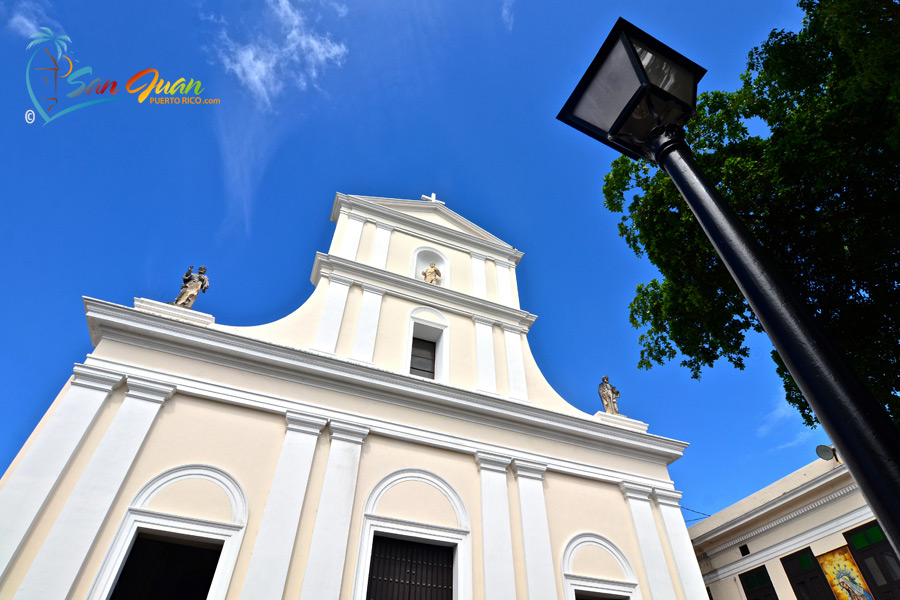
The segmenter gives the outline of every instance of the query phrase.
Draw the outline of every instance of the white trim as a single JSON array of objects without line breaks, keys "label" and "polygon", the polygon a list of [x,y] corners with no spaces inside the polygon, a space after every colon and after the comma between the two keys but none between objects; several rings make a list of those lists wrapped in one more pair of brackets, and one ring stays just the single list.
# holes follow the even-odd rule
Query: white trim
[{"label": "white trim", "polygon": [[499,299],[500,303],[507,306],[513,306],[510,272],[510,264],[499,260],[495,260]]},{"label": "white trim", "polygon": [[[845,478],[851,481],[846,465],[841,464],[767,501],[756,507],[741,513],[704,533],[692,536],[692,540],[695,545],[703,544],[716,537],[725,536],[736,529],[741,528],[750,522],[764,516],[767,513],[776,512],[797,499],[814,491],[819,488],[833,485],[838,478]],[[706,524],[711,519],[707,519],[692,527],[692,529]],[[856,486],[852,482],[851,486]]]},{"label": "white trim", "polygon": [[419,304],[426,303],[442,310],[470,318],[475,314],[481,314],[528,329],[538,319],[536,315],[469,294],[454,290],[442,285],[427,284],[420,278],[416,279],[388,271],[375,269],[369,266],[332,255],[317,253],[309,281],[317,286],[321,278],[337,274],[356,284],[370,284],[385,288],[387,294]]},{"label": "white trim", "polygon": [[39,600],[65,598],[70,592],[92,545],[150,429],[163,402],[175,392],[172,386],[128,376],[127,383],[129,388],[124,400],[54,523],[14,598],[18,600]]},{"label": "white trim", "polygon": [[375,203],[373,197],[353,196],[337,193],[331,215],[331,221],[336,221],[340,213],[353,209],[369,213],[374,218],[393,221],[397,230],[405,234],[434,243],[467,252],[473,246],[490,255],[506,257],[516,265],[524,254],[471,222],[443,206],[435,203],[424,204],[418,201],[407,201],[400,199],[379,199],[394,205],[415,210],[428,206],[432,212],[440,214],[460,226],[474,233],[463,232],[412,216],[390,207]]},{"label": "white trim", "polygon": [[651,597],[655,600],[675,600],[676,596],[673,583],[671,579],[661,540],[652,511],[649,497],[652,490],[643,486],[638,486],[626,483],[621,483],[620,487],[630,511],[632,518],[633,529],[638,542]]},{"label": "white trim", "polygon": [[493,328],[494,321],[475,314],[473,318],[475,325],[477,376],[477,390],[491,394],[497,394],[496,369],[494,351]]},{"label": "white trim", "polygon": [[682,493],[673,491],[653,490],[653,496],[657,503],[668,541],[670,553],[674,560],[685,598],[702,598],[706,592],[701,571],[691,542],[679,503]]},{"label": "white trim", "polygon": [[306,568],[299,600],[338,600],[340,593],[349,536],[353,505],[356,489],[362,443],[369,430],[350,423],[337,423],[332,421],[329,426],[331,433],[331,441],[322,488],[319,500]]},{"label": "white trim", "polygon": [[516,460],[512,465],[517,479],[520,510],[520,522],[524,549],[526,578],[529,598],[537,598],[549,600],[558,598],[546,504],[543,488],[543,473],[547,471],[545,465]]},{"label": "white trim", "polygon": [[[247,517],[247,498],[239,483],[228,473],[212,465],[189,464],[173,468],[156,476],[141,488],[132,501],[113,539],[87,596],[87,600],[105,600],[110,596],[138,532],[149,531],[167,533],[176,536],[221,541],[222,548],[207,600],[223,600],[227,592],[243,538]],[[225,492],[232,506],[232,523],[227,523],[148,510],[146,506],[156,494],[169,485],[191,479],[199,479],[215,483]]]},{"label": "white trim", "polygon": [[[597,594],[611,594],[623,596],[631,600],[642,600],[642,593],[634,570],[624,554],[618,547],[606,538],[594,533],[585,532],[575,536],[567,543],[562,556],[561,570],[563,575],[564,600],[575,600],[575,592],[580,591],[585,591]],[[616,580],[572,574],[574,559],[580,549],[590,546],[597,547],[606,552],[616,561],[625,576],[625,580]],[[693,597],[689,600],[699,600]]]},{"label": "white trim", "polygon": [[[437,285],[433,284],[425,284],[432,287],[450,288],[451,276],[451,267],[449,259],[443,252],[432,246],[424,245],[416,248],[412,253],[412,261],[411,266],[412,278],[418,281],[424,282],[424,278],[421,272],[427,267],[429,262],[435,262],[436,268],[441,272],[441,276],[437,280]],[[421,255],[425,255],[427,258],[423,263],[419,260]]]},{"label": "white trim", "polygon": [[214,316],[210,314],[200,312],[180,306],[144,298],[134,297],[134,306],[135,309],[158,314],[169,317],[185,321],[202,326],[206,326],[215,322]]},{"label": "white trim", "polygon": [[373,358],[380,313],[384,290],[371,285],[363,285],[363,291],[357,325],[357,329],[351,354],[351,358],[365,362],[372,362]]},{"label": "white trim", "polygon": [[479,451],[474,458],[479,467],[480,477],[483,558],[484,598],[491,600],[516,600],[516,591],[511,532],[511,525],[507,484],[507,467],[511,462],[508,457],[490,455]]},{"label": "white trim", "polygon": [[[460,496],[444,479],[429,471],[411,468],[397,471],[386,476],[372,489],[364,505],[355,579],[352,596],[353,600],[364,600],[368,583],[372,543],[375,535],[381,534],[428,543],[455,546],[453,600],[471,600],[473,596],[472,569],[472,549],[469,516]],[[457,522],[457,528],[450,528],[424,522],[416,522],[377,515],[377,506],[388,490],[395,486],[408,481],[415,481],[427,484],[438,490],[451,503]]]},{"label": "white trim", "polygon": [[746,571],[761,565],[769,561],[791,553],[831,534],[844,532],[876,518],[868,505],[864,505],[837,518],[821,524],[771,546],[758,550],[731,563],[706,573],[703,578],[706,585]]},{"label": "white trim", "polygon": [[[448,319],[437,310],[429,307],[421,306],[411,309],[408,322],[406,347],[404,359],[404,374],[410,374],[412,343],[414,337],[434,342],[436,343],[434,381],[444,383],[449,380],[450,364],[450,331]],[[424,318],[425,314],[430,315],[436,320]],[[415,376],[418,379],[423,379]]]},{"label": "white trim", "polygon": [[316,335],[312,348],[321,351],[334,354],[342,323],[344,311],[350,286],[350,282],[332,274],[329,278],[329,282],[322,314],[319,321]]},{"label": "white trim", "polygon": [[362,232],[363,225],[365,224],[366,218],[360,214],[349,212],[347,214],[348,219],[345,223],[345,229],[340,249],[337,254],[341,257],[346,259],[355,261],[359,246]]},{"label": "white trim", "polygon": [[370,265],[378,269],[385,269],[390,242],[391,234],[394,228],[390,225],[384,223],[380,221],[375,221],[376,228],[374,240],[369,262]]},{"label": "white trim", "polygon": [[64,397],[60,398],[54,411],[47,417],[47,421],[0,490],[0,579],[1,581],[21,545],[80,445],[110,393],[124,381],[124,374],[93,367],[76,364],[70,386]]},{"label": "white trim", "polygon": [[517,327],[501,324],[504,335],[509,392],[511,398],[522,401],[528,401],[528,396],[524,360],[523,343],[521,329]]},{"label": "white trim", "polygon": [[287,578],[317,441],[320,432],[327,420],[312,415],[289,412],[285,437],[254,545],[240,598],[251,600],[281,600]]},{"label": "white trim", "polygon": [[483,299],[487,299],[486,276],[485,264],[486,256],[471,251],[472,289],[472,294],[477,297]]},{"label": "white trim", "polygon": [[[732,539],[703,553],[703,557],[709,557],[722,552],[739,545],[749,539],[781,524],[794,519],[806,513],[817,509],[845,495],[858,490],[856,482],[837,490],[806,505],[754,529],[747,533]],[[691,541],[695,546],[699,543]]]},{"label": "white trim", "polygon": [[[252,365],[185,352],[175,354],[233,367],[318,389],[323,389],[386,404],[400,406],[513,432],[525,433],[534,437],[590,450],[597,450],[664,465],[681,455],[685,443],[530,406],[461,390],[422,379],[382,371],[307,353],[313,367],[322,367],[321,371],[315,370],[261,368],[259,363]],[[469,454],[481,449],[500,454],[514,454],[524,459],[547,463],[550,470],[592,480],[615,484],[624,481],[666,489],[673,488],[670,479],[660,479],[592,464],[495,444],[489,441],[399,423],[370,416],[362,416],[333,407],[326,411],[320,406],[303,401],[301,397],[278,397],[232,386],[89,355],[86,362],[132,374],[164,380],[177,386],[181,393],[251,409],[283,414],[287,409],[357,420],[379,435]],[[152,345],[152,350],[173,353],[174,347]],[[333,377],[322,377],[322,372],[335,366]]]}]

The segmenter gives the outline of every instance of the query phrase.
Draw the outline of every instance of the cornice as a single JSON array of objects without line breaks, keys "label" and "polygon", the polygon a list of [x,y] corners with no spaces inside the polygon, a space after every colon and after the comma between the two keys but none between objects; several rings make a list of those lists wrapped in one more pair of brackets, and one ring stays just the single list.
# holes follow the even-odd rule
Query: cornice
[{"label": "cornice", "polygon": [[310,280],[316,286],[322,276],[344,283],[349,281],[362,286],[373,285],[384,289],[386,294],[408,299],[417,303],[438,307],[443,310],[466,316],[485,315],[520,326],[527,331],[538,317],[527,312],[464,293],[430,284],[412,278],[332,255],[319,252],[316,255]]},{"label": "cornice", "polygon": [[354,423],[333,420],[329,422],[329,428],[332,440],[341,440],[361,445],[369,433],[369,429]]},{"label": "cornice", "polygon": [[620,489],[627,500],[641,500],[649,502],[650,496],[653,491],[653,488],[647,486],[636,484],[629,482],[623,482],[619,484]]},{"label": "cornice", "polygon": [[155,403],[162,404],[172,396],[176,389],[173,385],[158,381],[151,380],[134,376],[126,376],[128,390],[125,396]]},{"label": "cornice", "polygon": [[539,480],[543,480],[544,474],[547,470],[547,465],[543,464],[515,459],[513,462],[513,470],[518,478],[525,478]]},{"label": "cornice", "polygon": [[483,452],[477,452],[475,456],[476,463],[481,470],[499,472],[505,474],[512,461],[510,457],[498,455],[495,455]]},{"label": "cornice", "polygon": [[215,320],[213,315],[196,311],[186,308],[143,298],[136,298],[134,300],[134,305],[135,309],[154,313],[186,321],[200,325],[208,325],[214,323]]},{"label": "cornice", "polygon": [[825,487],[841,477],[850,477],[846,465],[841,465],[824,473],[803,484],[798,486],[755,508],[742,512],[734,518],[727,521],[709,531],[691,538],[695,547],[705,543],[717,537],[725,536],[757,519],[764,519],[768,513],[777,512],[787,505],[818,488]]},{"label": "cornice", "polygon": [[286,430],[318,436],[327,423],[327,419],[322,418],[315,415],[289,410],[286,413]]},{"label": "cornice", "polygon": [[[208,362],[258,374],[479,423],[566,443],[665,465],[679,458],[688,444],[682,442],[521,403],[377,368],[364,363],[339,358],[314,351],[289,348],[223,331],[196,326],[103,301],[85,298],[84,303],[93,345],[104,339],[110,339],[160,352]],[[92,362],[105,367],[107,362],[100,359]]]},{"label": "cornice", "polygon": [[81,364],[75,364],[73,370],[72,385],[100,391],[108,393],[120,386],[124,381],[124,377],[122,374]]},{"label": "cornice", "polygon": [[[466,253],[473,247],[490,255],[506,259],[514,265],[521,260],[523,253],[485,231],[489,235],[497,241],[492,241],[478,236],[462,232],[418,218],[384,206],[379,205],[362,197],[337,193],[331,216],[331,221],[336,221],[342,211],[352,215],[353,208],[369,215],[393,221],[395,230],[420,238],[436,237],[438,241],[450,246],[457,244],[456,248]],[[449,209],[442,207],[440,211],[464,219]]]},{"label": "cornice", "polygon": [[707,551],[702,554],[703,557],[710,557],[720,553],[728,549],[741,544],[760,534],[786,522],[794,519],[804,514],[819,508],[839,498],[857,490],[858,486],[854,483],[821,498],[751,531]]}]

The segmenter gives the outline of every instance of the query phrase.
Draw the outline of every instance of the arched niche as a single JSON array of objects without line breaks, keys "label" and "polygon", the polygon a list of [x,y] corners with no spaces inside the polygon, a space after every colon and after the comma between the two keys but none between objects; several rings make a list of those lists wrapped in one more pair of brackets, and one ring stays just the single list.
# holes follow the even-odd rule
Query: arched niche
[{"label": "arched niche", "polygon": [[576,592],[584,592],[602,597],[636,600],[642,600],[641,592],[634,569],[622,551],[608,539],[598,534],[586,532],[575,536],[568,542],[563,552],[562,567],[565,600],[575,600]]},{"label": "arched niche", "polygon": [[441,272],[441,276],[437,281],[437,286],[450,288],[451,276],[451,267],[450,262],[444,253],[437,249],[429,246],[420,246],[414,250],[412,260],[412,277],[422,282],[423,278],[422,272],[429,267],[430,263],[434,262],[437,269]]}]

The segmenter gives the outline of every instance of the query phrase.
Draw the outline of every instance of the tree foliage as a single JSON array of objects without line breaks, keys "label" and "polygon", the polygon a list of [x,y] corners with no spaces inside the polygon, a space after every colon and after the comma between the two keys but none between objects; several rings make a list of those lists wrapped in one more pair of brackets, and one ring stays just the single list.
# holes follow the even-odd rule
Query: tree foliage
[{"label": "tree foliage", "polygon": [[[686,135],[697,162],[804,299],[818,324],[828,333],[896,422],[900,423],[900,87],[900,4],[895,0],[799,0],[805,16],[800,32],[773,31],[763,45],[751,50],[742,86],[734,92],[708,92],[700,96],[696,116],[688,123]],[[681,356],[695,378],[722,357],[741,369],[748,354],[745,333],[762,329],[669,178],[652,164],[621,157],[614,162],[604,184],[605,206],[623,215],[618,232],[638,255],[646,254],[663,276],[638,286],[631,308],[631,324],[642,331],[640,367],[647,368]],[[814,425],[813,414],[778,356],[772,352],[789,401],[798,408],[808,425]],[[747,122],[758,117],[770,130],[765,138],[748,134]]]}]

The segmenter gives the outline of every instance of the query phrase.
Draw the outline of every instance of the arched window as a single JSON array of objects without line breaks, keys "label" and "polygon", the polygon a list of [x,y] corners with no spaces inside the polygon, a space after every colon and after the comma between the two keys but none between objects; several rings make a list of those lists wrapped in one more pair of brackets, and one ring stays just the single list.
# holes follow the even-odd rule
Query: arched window
[{"label": "arched window", "polygon": [[[389,544],[395,540],[401,546],[402,559],[415,566],[417,554],[427,556],[420,568],[425,569],[443,568],[445,574],[419,573],[422,582],[437,582],[442,592],[432,597],[449,597],[455,600],[471,600],[473,596],[471,531],[468,513],[458,493],[441,477],[426,470],[412,468],[396,471],[383,478],[371,491],[365,503],[352,600],[365,600],[368,586],[378,584],[380,573],[390,572],[389,565],[381,564],[392,557],[373,557],[381,541]],[[429,504],[434,509],[433,516],[442,515],[432,519],[393,514],[383,501],[393,492],[398,497],[406,497],[417,485],[431,491]],[[449,563],[445,565],[440,564],[442,554],[447,554]],[[413,579],[409,584],[415,586],[417,580]]]},{"label": "arched window", "polygon": [[423,246],[418,248],[413,252],[412,269],[412,277],[418,280],[423,280],[422,272],[426,270],[433,261],[436,267],[442,275],[437,279],[436,284],[441,287],[450,287],[451,274],[450,263],[447,257],[440,251],[432,247]]},{"label": "arched window", "polygon": [[[583,596],[610,598],[620,598],[624,600],[643,600],[634,570],[625,556],[617,546],[602,536],[592,533],[582,533],[572,538],[564,549],[562,563],[563,583],[565,600],[574,600]],[[590,565],[588,569],[581,570],[576,567],[576,559],[581,551],[589,553],[595,552],[594,559],[599,558],[612,567],[613,572],[597,569],[597,565]]]},{"label": "arched window", "polygon": [[[225,471],[209,465],[190,464],[180,466],[161,473],[145,484],[133,499],[115,535],[88,596],[88,600],[103,600],[133,597],[127,586],[135,585],[144,590],[158,586],[158,597],[166,596],[166,586],[176,585],[206,591],[207,600],[223,600],[229,586],[247,521],[248,509],[246,496],[237,481]],[[220,489],[208,486],[220,507],[219,514],[228,520],[215,520],[187,514],[172,514],[171,507],[164,512],[153,508],[154,500],[166,492],[177,499],[204,482],[212,483]]]},{"label": "arched window", "polygon": [[447,382],[449,373],[449,323],[445,316],[436,310],[426,307],[418,307],[411,311],[409,319],[406,350],[405,372],[418,376],[441,382]]}]

